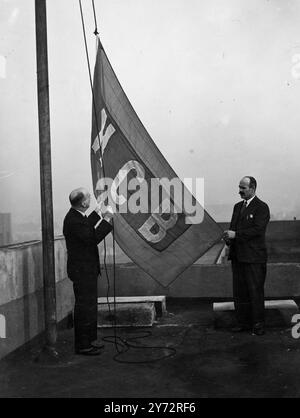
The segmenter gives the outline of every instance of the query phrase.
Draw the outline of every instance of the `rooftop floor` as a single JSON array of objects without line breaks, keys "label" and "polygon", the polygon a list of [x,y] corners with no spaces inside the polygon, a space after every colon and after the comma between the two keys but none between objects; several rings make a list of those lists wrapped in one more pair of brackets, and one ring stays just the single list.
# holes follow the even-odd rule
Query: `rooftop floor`
[{"label": "rooftop floor", "polygon": [[[99,329],[99,337],[106,337],[105,346],[101,355],[96,357],[77,356],[73,352],[73,329],[66,329],[59,332],[57,347],[60,354],[59,364],[38,363],[33,361],[38,352],[39,347],[37,341],[31,346],[11,354],[0,362],[0,397],[87,397],[110,398],[114,397],[133,398],[159,398],[246,397],[300,397],[300,340],[292,338],[290,327],[286,323],[269,319],[266,335],[261,337],[251,335],[247,333],[232,334],[228,327],[215,328],[211,302],[195,300],[167,300],[168,314],[157,322],[153,327],[142,330],[134,329],[116,329],[116,334],[131,346],[128,351],[114,359],[117,353],[112,329]],[[130,340],[130,338],[144,334],[149,330],[152,334],[142,339]]]}]

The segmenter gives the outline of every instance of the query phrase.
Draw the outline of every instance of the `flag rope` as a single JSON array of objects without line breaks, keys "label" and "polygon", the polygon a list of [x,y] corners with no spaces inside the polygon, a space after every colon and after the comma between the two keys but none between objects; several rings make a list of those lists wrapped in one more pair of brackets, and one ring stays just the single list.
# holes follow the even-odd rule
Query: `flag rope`
[{"label": "flag rope", "polygon": [[[92,78],[90,62],[88,49],[87,42],[85,25],[81,0],[79,0],[79,4],[84,41],[86,55],[88,70],[90,85],[92,96],[92,104],[94,115],[97,132],[97,136],[99,144],[99,148],[102,164],[103,175],[105,178],[105,170],[103,158],[102,153],[102,147],[100,138],[99,133],[100,132],[98,122],[96,105],[94,92]],[[103,242],[104,252],[103,261],[105,273],[107,281],[107,297],[109,312],[109,316],[112,317],[110,309],[109,298],[110,287],[110,283],[106,261],[107,257],[107,252],[106,239],[104,238]],[[92,1],[93,5],[94,16],[95,22],[95,29],[94,33],[97,38],[100,42],[97,29],[97,24],[95,10],[94,1]],[[114,224],[112,218],[113,234],[113,241],[114,239]],[[113,271],[115,274],[115,265]],[[114,257],[114,263],[115,261],[115,255]],[[113,278],[115,283],[115,276],[114,278]],[[113,315],[114,318],[117,315]],[[114,298],[115,300],[115,293]]]},{"label": "flag rope", "polygon": [[[113,238],[113,297],[114,315],[111,315],[109,300],[109,296],[110,284],[106,261],[107,254],[106,242],[104,238],[104,262],[103,262],[108,285],[107,292],[107,299],[110,317],[113,319],[112,323],[114,331],[114,343],[117,353],[114,357],[114,360],[119,362],[131,364],[150,363],[159,360],[167,358],[176,354],[176,349],[171,347],[147,346],[138,345],[138,346],[131,344],[128,341],[151,335],[151,331],[146,331],[146,335],[135,337],[124,341],[121,337],[117,336],[116,329],[117,326],[116,321],[116,269],[115,252],[115,243],[114,222],[112,218],[112,224],[113,228],[112,232]],[[162,357],[145,361],[122,361],[117,359],[118,356],[127,352],[131,346],[131,348],[158,349],[166,350],[170,353],[162,355]],[[79,0],[79,4],[81,17],[82,26],[86,55],[90,84],[92,95],[92,104],[95,120],[99,145],[100,154],[102,161],[102,166],[103,174],[105,177],[105,172],[102,151],[102,145],[100,140],[96,106],[93,86],[90,62],[87,44],[86,33],[83,12],[81,0]],[[95,29],[94,33],[97,38],[98,42],[100,42],[99,34],[97,28],[97,24],[94,0],[92,0],[93,9],[95,25]],[[108,341],[109,341],[109,337],[107,337],[102,339]],[[119,346],[121,346],[122,350],[119,350]]]},{"label": "flag rope", "polygon": [[94,0],[92,0],[93,12],[94,16],[95,28],[94,33],[96,36],[99,35],[98,29],[97,26],[97,21],[95,9]]}]

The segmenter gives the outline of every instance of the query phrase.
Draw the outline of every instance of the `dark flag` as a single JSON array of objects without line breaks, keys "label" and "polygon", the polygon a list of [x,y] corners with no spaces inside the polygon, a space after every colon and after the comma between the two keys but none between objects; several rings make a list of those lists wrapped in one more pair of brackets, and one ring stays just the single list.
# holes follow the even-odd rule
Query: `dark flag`
[{"label": "dark flag", "polygon": [[166,286],[217,242],[221,240],[222,230],[195,199],[186,186],[178,177],[158,149],[138,117],[123,90],[110,64],[100,41],[98,41],[98,48],[94,73],[93,90],[93,108],[91,150],[91,162],[94,192],[98,202],[104,185],[110,179],[109,188],[110,204],[113,200],[116,210],[114,221],[116,241],[124,252],[141,268],[164,286]]}]

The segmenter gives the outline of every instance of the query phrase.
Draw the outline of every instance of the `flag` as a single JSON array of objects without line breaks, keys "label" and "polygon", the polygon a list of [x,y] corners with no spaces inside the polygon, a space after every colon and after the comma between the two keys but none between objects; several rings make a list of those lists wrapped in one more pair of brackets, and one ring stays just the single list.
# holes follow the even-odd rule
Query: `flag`
[{"label": "flag", "polygon": [[[93,98],[91,148],[91,163],[94,194],[98,201],[103,191],[103,179],[110,179],[109,189],[116,205],[116,213],[114,220],[115,238],[122,250],[140,267],[163,286],[167,286],[182,272],[221,239],[221,230],[217,224],[194,198],[186,186],[175,173],[152,140],[129,101],[117,78],[99,39],[98,44],[93,83]],[[185,209],[188,201],[193,211]],[[200,214],[201,220],[193,220]]]}]

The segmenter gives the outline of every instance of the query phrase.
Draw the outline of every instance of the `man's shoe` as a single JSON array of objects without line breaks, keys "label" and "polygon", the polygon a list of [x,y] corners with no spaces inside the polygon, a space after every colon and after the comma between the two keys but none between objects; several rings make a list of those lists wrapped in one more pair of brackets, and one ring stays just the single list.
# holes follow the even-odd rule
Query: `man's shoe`
[{"label": "man's shoe", "polygon": [[263,326],[256,327],[254,326],[252,331],[252,335],[254,335],[261,336],[265,334],[265,330]]},{"label": "man's shoe", "polygon": [[94,356],[99,355],[101,354],[101,350],[98,348],[92,346],[90,347],[85,349],[81,349],[75,350],[75,354],[90,356]]},{"label": "man's shoe", "polygon": [[94,341],[96,342],[92,342],[91,345],[93,347],[100,349],[104,348],[104,344],[103,344],[100,342]]},{"label": "man's shoe", "polygon": [[251,327],[249,326],[236,326],[232,328],[231,327],[231,332],[236,333],[242,332],[246,332],[251,330]]}]

